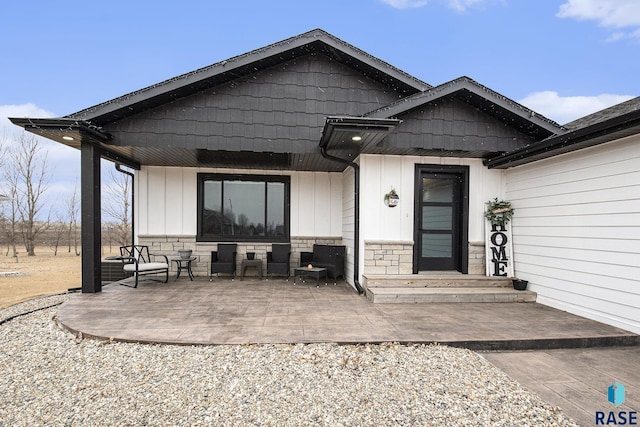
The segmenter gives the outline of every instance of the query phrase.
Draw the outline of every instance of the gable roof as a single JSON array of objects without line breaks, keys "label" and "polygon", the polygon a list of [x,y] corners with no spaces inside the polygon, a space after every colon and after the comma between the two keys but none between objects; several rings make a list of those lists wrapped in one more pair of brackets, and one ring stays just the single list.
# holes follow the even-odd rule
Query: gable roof
[{"label": "gable roof", "polygon": [[[393,99],[410,95],[432,87],[426,83],[359,49],[321,30],[317,29],[173,78],[60,118],[10,118],[12,122],[30,131],[63,144],[80,149],[80,140],[86,140],[101,147],[103,157],[136,169],[142,164],[165,164],[175,162],[174,166],[212,165],[242,167],[240,163],[250,156],[238,156],[234,143],[226,143],[231,149],[214,156],[201,154],[208,150],[224,150],[224,148],[193,147],[192,134],[178,135],[175,131],[167,133],[175,136],[176,142],[171,144],[174,148],[186,148],[177,155],[177,151],[169,153],[155,138],[152,146],[140,140],[131,145],[123,145],[119,135],[113,134],[115,125],[133,120],[166,105],[222,87],[261,73],[269,73],[303,58],[321,56],[328,61],[352,70],[354,76],[364,76],[363,80],[374,82],[388,89],[388,94],[393,94]],[[278,163],[279,168],[327,168],[327,161],[312,160],[322,157],[308,152],[303,160],[289,158]],[[309,135],[317,126],[318,138],[323,125],[319,122],[305,129]],[[329,115],[354,113],[342,111],[329,111],[319,119]],[[273,147],[273,136],[265,135],[265,144]],[[358,103],[358,97],[352,99],[342,98],[339,102]],[[256,147],[248,148],[243,144],[242,153],[254,152]],[[337,79],[344,82],[345,76],[340,74]],[[212,163],[214,159],[219,159],[220,163]],[[317,138],[312,145],[317,148]],[[360,116],[366,110],[355,113]],[[205,137],[211,134],[206,133],[199,136]],[[268,158],[264,166],[269,167]],[[225,130],[224,136],[230,136]]]},{"label": "gable roof", "polygon": [[490,168],[498,168],[502,169],[525,164],[566,153],[612,141],[640,133],[640,96],[613,106],[571,122],[564,126],[569,131],[552,136],[535,144],[531,144],[518,150],[512,151],[484,161],[484,164]]},{"label": "gable roof", "polygon": [[468,77],[463,76],[456,79],[402,99],[392,104],[370,112],[364,116],[375,118],[386,118],[398,116],[429,103],[436,102],[441,99],[451,97],[460,100],[517,129],[523,133],[538,139],[542,139],[554,134],[563,132],[564,128],[553,121],[482,85]]},{"label": "gable roof", "polygon": [[633,114],[635,111],[640,110],[640,97],[636,97],[624,102],[615,105],[565,124],[564,127],[572,131],[588,127],[595,124],[613,119],[624,115]]},{"label": "gable roof", "polygon": [[219,85],[310,53],[321,53],[336,61],[350,66],[370,78],[395,88],[400,94],[409,95],[430,88],[428,84],[353,46],[320,29],[316,29],[291,38],[213,64],[97,105],[77,112],[65,117],[88,121],[97,126],[106,124],[211,87]]},{"label": "gable roof", "polygon": [[[465,76],[434,87],[321,30],[316,29],[165,81],[60,118],[11,118],[12,122],[30,131],[75,148],[80,148],[80,141],[87,141],[100,147],[104,157],[137,169],[141,164],[183,166],[220,166],[247,167],[264,161],[263,167],[292,168],[303,170],[335,170],[308,148],[312,138],[317,149],[316,131],[324,129],[319,146],[340,151],[348,126],[327,121],[331,117],[358,124],[358,131],[366,130],[377,143],[366,145],[367,152],[383,154],[406,154],[466,156],[487,158],[505,152],[484,162],[488,167],[508,167],[610,140],[621,133],[620,126],[630,127],[623,115],[633,122],[639,102],[628,102],[562,126]],[[334,100],[316,98],[317,104],[326,109],[290,109],[291,105],[273,112],[264,106],[255,107],[255,100],[265,100],[263,94],[249,94],[245,104],[251,108],[234,108],[231,121],[204,114],[174,117],[172,123],[158,111],[167,104],[176,109],[199,97],[213,95],[223,86],[233,87],[237,82],[289,69],[297,62],[300,73],[300,64],[308,60],[333,64],[315,71],[322,75],[337,74],[341,83],[335,86],[340,92]],[[300,102],[310,102],[303,91],[290,81],[287,100],[278,98],[280,105],[290,98]],[[374,125],[378,119],[405,119],[404,126],[397,120],[381,131]],[[434,121],[427,115],[420,116],[423,106],[431,106],[429,113],[442,114]],[[264,126],[270,132],[247,134],[255,124]],[[208,122],[226,127],[223,131],[211,132]],[[351,158],[365,151],[361,145],[357,150],[349,148]],[[305,82],[307,89],[325,91],[314,83]],[[147,120],[151,123],[163,121],[163,127],[140,125]],[[366,81],[375,83],[368,86],[369,94],[364,93],[360,84]],[[441,123],[460,122],[453,131]],[[198,130],[184,130],[187,119]],[[336,67],[347,69],[350,75],[346,78]],[[370,109],[390,102],[387,106],[365,113]],[[494,123],[501,124],[502,133],[495,130]],[[302,137],[290,129],[298,129],[307,136]],[[381,138],[397,127],[383,143]],[[227,111],[223,105],[218,105],[216,111]],[[158,141],[161,133],[169,142]],[[342,111],[344,105],[358,107]],[[258,142],[249,147],[248,138]],[[283,141],[296,145],[294,151]],[[413,137],[417,130],[423,139]],[[227,94],[229,100],[239,95]],[[121,137],[129,131],[129,139]],[[269,91],[266,84],[260,88]]]}]

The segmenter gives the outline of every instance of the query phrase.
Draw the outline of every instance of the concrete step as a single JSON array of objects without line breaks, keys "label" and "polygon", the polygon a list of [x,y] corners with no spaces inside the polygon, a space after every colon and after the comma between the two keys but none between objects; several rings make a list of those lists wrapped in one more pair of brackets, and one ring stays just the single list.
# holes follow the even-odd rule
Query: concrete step
[{"label": "concrete step", "polygon": [[365,287],[380,287],[415,288],[470,288],[477,287],[486,288],[490,287],[501,288],[512,288],[512,279],[504,277],[489,277],[482,275],[442,274],[431,274],[427,275],[419,274],[414,275],[363,275],[363,283]]},{"label": "concrete step", "polygon": [[402,303],[406,304],[425,303],[521,303],[536,302],[537,293],[530,291],[518,291],[511,288],[501,287],[386,287],[368,286],[366,290],[367,298],[374,303]]}]

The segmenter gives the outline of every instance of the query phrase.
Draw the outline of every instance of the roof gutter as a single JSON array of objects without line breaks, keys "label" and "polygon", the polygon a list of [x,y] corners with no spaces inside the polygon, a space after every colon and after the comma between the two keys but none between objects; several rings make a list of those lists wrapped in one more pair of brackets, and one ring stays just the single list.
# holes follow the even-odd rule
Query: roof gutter
[{"label": "roof gutter", "polygon": [[360,169],[358,164],[354,162],[333,156],[327,153],[327,143],[320,145],[322,156],[327,159],[333,161],[352,167],[354,171],[354,214],[355,218],[354,225],[354,285],[359,294],[364,294],[364,290],[360,284],[359,279],[359,219],[360,203],[359,199],[360,181]]},{"label": "roof gutter", "polygon": [[640,123],[640,111],[632,111],[632,112],[618,116],[561,134],[550,137],[542,141],[528,145],[515,151],[505,153],[493,158],[484,160],[484,165],[491,169],[495,168],[502,169],[526,164],[558,155],[601,144],[636,133]]},{"label": "roof gutter", "polygon": [[360,166],[353,161],[335,156],[328,153],[329,144],[345,151],[345,138],[352,147],[355,140],[360,145],[357,150],[352,150],[349,156],[355,158],[370,146],[374,146],[379,143],[400,124],[402,120],[359,117],[335,117],[327,117],[319,145],[322,155],[325,159],[340,163],[352,168],[354,173],[354,285],[359,294],[364,294],[364,290],[359,281],[360,247],[360,229],[359,225],[360,213]]}]

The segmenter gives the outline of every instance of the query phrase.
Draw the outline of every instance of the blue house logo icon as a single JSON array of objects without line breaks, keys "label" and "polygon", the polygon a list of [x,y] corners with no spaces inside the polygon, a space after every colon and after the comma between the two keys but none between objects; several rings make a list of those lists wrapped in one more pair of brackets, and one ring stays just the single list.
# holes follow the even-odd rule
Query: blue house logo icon
[{"label": "blue house logo icon", "polygon": [[615,382],[614,384],[608,387],[608,401],[613,404],[617,407],[624,403],[625,399],[625,387],[621,384],[619,382]]},{"label": "blue house logo icon", "polygon": [[608,387],[608,401],[616,406],[615,410],[606,412],[602,411],[595,411],[595,425],[638,425],[638,411],[628,411],[616,409],[625,402],[625,387],[617,381],[614,384]]}]

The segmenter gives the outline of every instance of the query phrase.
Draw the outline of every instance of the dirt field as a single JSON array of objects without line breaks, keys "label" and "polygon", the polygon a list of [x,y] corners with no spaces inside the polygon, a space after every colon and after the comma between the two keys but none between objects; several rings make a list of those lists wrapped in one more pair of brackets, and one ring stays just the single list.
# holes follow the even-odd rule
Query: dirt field
[{"label": "dirt field", "polygon": [[[48,248],[36,248],[36,256],[30,257],[19,255],[18,262],[12,257],[6,257],[3,252],[0,256],[0,309],[15,304],[19,303],[37,296],[52,294],[63,292],[70,288],[81,286],[81,258],[73,253],[69,254],[66,250],[58,251],[58,256],[53,256],[53,251]],[[21,275],[5,275],[12,272],[17,272]],[[108,256],[113,254],[103,254]]]}]

